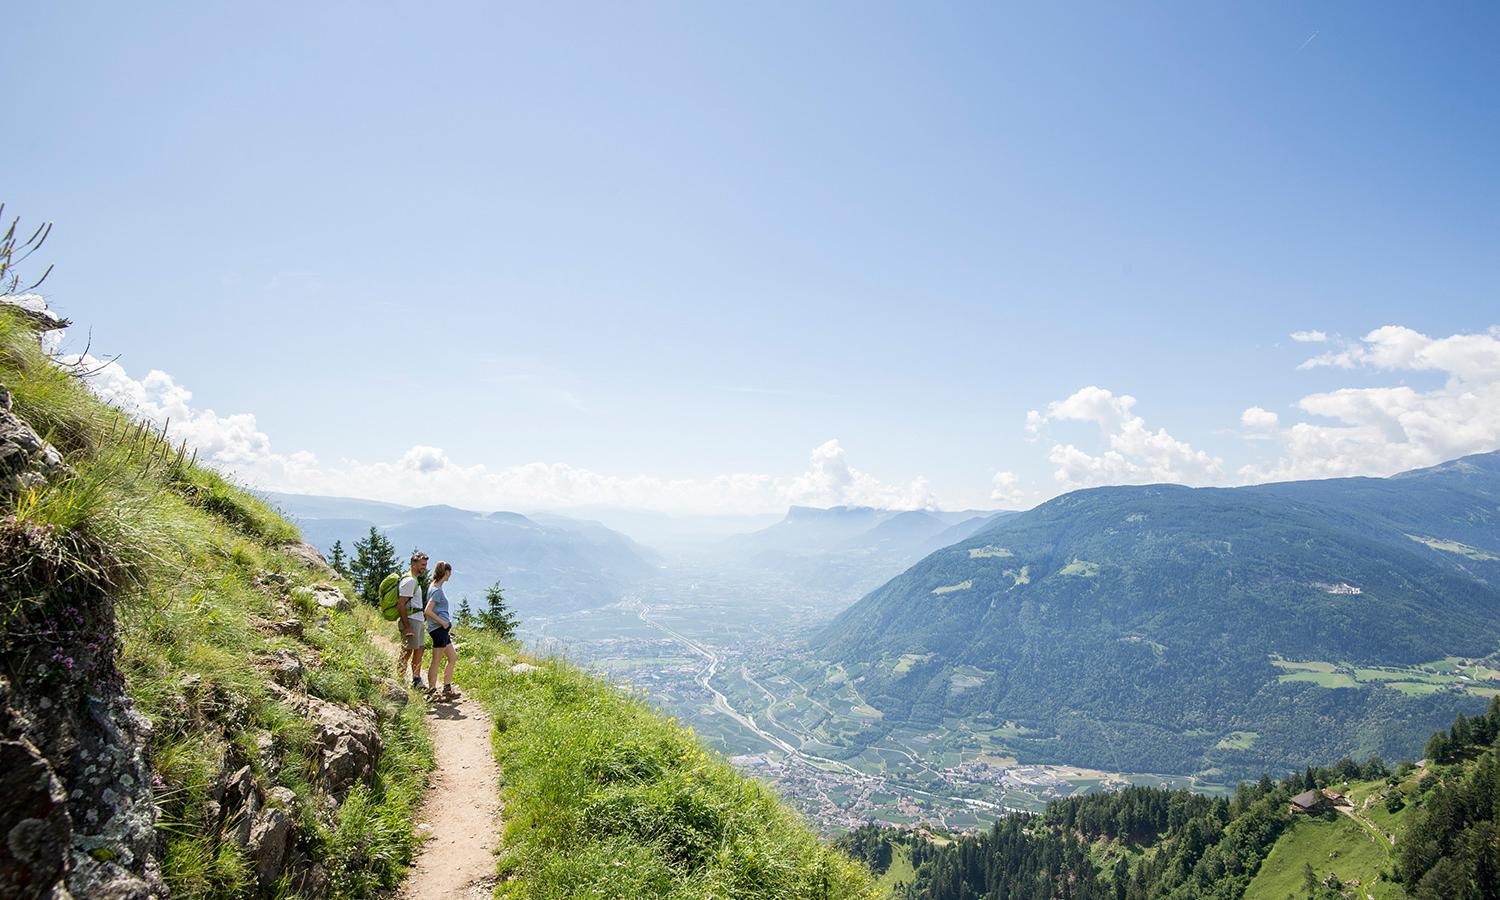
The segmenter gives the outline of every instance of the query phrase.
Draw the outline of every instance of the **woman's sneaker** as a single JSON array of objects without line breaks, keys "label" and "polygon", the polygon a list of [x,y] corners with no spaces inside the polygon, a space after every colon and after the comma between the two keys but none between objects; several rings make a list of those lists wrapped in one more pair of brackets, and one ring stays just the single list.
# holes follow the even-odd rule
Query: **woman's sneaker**
[{"label": "woman's sneaker", "polygon": [[443,700],[452,700],[459,699],[461,696],[460,692],[453,688],[452,684],[445,684],[441,694]]}]

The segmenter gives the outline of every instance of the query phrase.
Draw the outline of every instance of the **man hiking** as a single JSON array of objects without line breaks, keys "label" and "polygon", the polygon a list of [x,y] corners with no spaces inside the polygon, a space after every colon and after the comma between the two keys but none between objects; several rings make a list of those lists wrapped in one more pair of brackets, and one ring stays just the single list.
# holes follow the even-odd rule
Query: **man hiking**
[{"label": "man hiking", "polygon": [[398,665],[398,672],[409,664],[412,680],[412,687],[422,690],[421,667],[426,637],[424,624],[427,589],[426,575],[428,556],[416,550],[410,559],[410,573],[401,579],[397,591],[398,626],[402,649],[401,659]]}]

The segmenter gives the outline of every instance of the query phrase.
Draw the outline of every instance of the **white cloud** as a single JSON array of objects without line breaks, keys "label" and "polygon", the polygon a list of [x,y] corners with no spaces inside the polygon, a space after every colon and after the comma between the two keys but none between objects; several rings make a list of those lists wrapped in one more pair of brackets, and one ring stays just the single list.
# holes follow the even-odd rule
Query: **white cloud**
[{"label": "white cloud", "polygon": [[1026,505],[1027,493],[1020,488],[1019,479],[1012,471],[999,471],[993,476],[990,499],[1007,508],[1017,508]]},{"label": "white cloud", "polygon": [[1247,438],[1265,438],[1274,434],[1279,426],[1279,415],[1274,412],[1257,406],[1248,408],[1241,414],[1241,423]]},{"label": "white cloud", "polygon": [[1244,480],[1255,481],[1359,475],[1385,475],[1500,446],[1500,326],[1478,334],[1459,334],[1434,339],[1409,328],[1391,325],[1373,330],[1357,342],[1307,360],[1299,368],[1331,367],[1392,372],[1432,372],[1446,377],[1440,386],[1425,390],[1406,385],[1340,389],[1307,395],[1296,406],[1309,418],[1276,431],[1281,454],[1274,463],[1244,466],[1239,473]]},{"label": "white cloud", "polygon": [[936,504],[927,479],[919,477],[906,484],[886,484],[869,475],[849,466],[844,450],[837,439],[826,442],[813,450],[810,470],[792,480],[788,492],[791,502],[801,505],[827,506],[849,504],[895,509],[935,508]]},{"label": "white cloud", "polygon": [[1039,436],[1048,424],[1061,421],[1097,423],[1108,449],[1093,454],[1070,443],[1053,443],[1047,458],[1055,467],[1054,477],[1065,489],[1110,484],[1172,482],[1191,484],[1211,484],[1223,481],[1222,460],[1171,436],[1165,429],[1149,430],[1143,418],[1134,412],[1136,398],[1089,385],[1064,399],[1050,403],[1044,413],[1033,409],[1027,416],[1027,431]]},{"label": "white cloud", "polygon": [[1326,333],[1320,330],[1301,330],[1292,332],[1289,336],[1294,342],[1310,343],[1322,343],[1327,341],[1328,337]]},{"label": "white cloud", "polygon": [[252,413],[225,415],[192,405],[193,393],[165,372],[154,369],[138,380],[117,363],[84,358],[85,367],[96,370],[89,383],[105,401],[168,428],[173,441],[186,439],[201,461],[230,472],[254,486],[266,490],[371,498],[414,505],[445,503],[473,509],[556,509],[594,505],[642,508],[674,513],[757,513],[781,511],[789,505],[866,505],[900,509],[931,508],[937,505],[927,480],[919,477],[905,483],[888,483],[851,466],[839,441],[829,440],[812,451],[809,470],[793,477],[740,473],[695,479],[608,475],[563,463],[538,462],[500,467],[454,462],[441,447],[413,446],[394,462],[343,460],[328,465],[309,452],[282,453],[273,449],[270,437],[260,430]]}]

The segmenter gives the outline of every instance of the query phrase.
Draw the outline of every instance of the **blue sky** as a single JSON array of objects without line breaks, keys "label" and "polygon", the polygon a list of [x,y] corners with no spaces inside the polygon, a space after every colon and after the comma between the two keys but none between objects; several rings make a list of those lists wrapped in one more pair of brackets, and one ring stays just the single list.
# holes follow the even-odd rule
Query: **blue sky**
[{"label": "blue sky", "polygon": [[[1500,15],[1491,5],[1322,4],[994,5],[442,4],[420,9],[325,3],[230,6],[35,4],[9,12],[3,66],[11,127],[0,154],[8,212],[55,221],[47,299],[79,322],[68,345],[122,358],[103,391],[154,416],[177,410],[179,428],[249,480],[268,487],[523,508],[613,503],[686,511],[767,509],[787,501],[1024,505],[1076,485],[1162,478],[1200,484],[1392,470],[1499,445],[1500,353],[1500,173],[1500,59],[1491,46]],[[1293,331],[1323,331],[1325,342],[1291,341]]]}]

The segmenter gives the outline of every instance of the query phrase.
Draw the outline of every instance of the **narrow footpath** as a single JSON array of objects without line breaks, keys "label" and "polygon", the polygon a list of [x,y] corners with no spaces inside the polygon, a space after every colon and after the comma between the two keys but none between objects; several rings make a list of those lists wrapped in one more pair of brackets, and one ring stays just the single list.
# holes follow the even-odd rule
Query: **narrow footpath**
[{"label": "narrow footpath", "polygon": [[[456,701],[430,700],[428,706],[429,733],[434,747],[435,765],[425,798],[417,814],[418,832],[425,838],[419,847],[403,888],[396,895],[401,900],[438,900],[442,898],[490,898],[497,880],[494,854],[502,826],[499,796],[499,769],[491,749],[492,722],[480,704],[465,697]],[[393,667],[398,651],[392,640],[377,638],[390,654]]]},{"label": "narrow footpath", "polygon": [[496,882],[494,850],[500,833],[499,772],[491,747],[491,722],[479,704],[466,698],[455,701],[432,700],[429,705],[429,720],[436,764],[426,797],[418,814],[419,828],[427,834],[399,896],[405,900],[437,900],[443,898],[489,898]]}]

